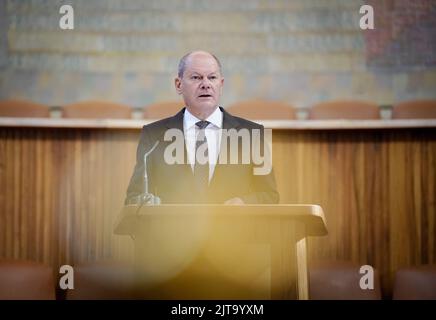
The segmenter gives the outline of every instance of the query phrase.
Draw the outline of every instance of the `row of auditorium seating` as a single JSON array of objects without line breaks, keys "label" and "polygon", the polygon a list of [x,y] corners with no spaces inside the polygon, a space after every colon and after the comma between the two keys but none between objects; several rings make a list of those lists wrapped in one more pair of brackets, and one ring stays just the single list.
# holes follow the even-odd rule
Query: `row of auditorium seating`
[{"label": "row of auditorium seating", "polygon": [[[353,119],[367,120],[372,119],[381,119],[380,109],[376,104],[362,101],[333,101],[316,104],[308,110],[307,119],[312,120]],[[292,120],[297,119],[297,109],[283,102],[260,100],[249,100],[230,105],[226,110],[234,115],[254,120]],[[127,105],[98,101],[89,101],[62,106],[62,118],[103,119],[132,119],[133,109]],[[436,119],[436,100],[415,100],[396,104],[392,108],[392,119]],[[0,101],[0,117],[31,117],[46,118],[50,117],[50,107],[28,101],[10,100]],[[167,102],[149,105],[144,108],[141,118],[150,119],[159,119],[175,115],[183,106],[182,102]]]},{"label": "row of auditorium seating", "polygon": [[[380,300],[382,296],[378,272],[375,271],[374,290],[361,290],[359,284],[360,278],[359,265],[348,261],[319,261],[310,264],[309,271],[310,297],[314,300]],[[119,262],[103,261],[104,262],[82,264],[74,267],[74,290],[67,290],[65,298],[69,300],[108,299],[130,299],[135,297],[131,289],[134,283],[133,270],[127,265]],[[13,260],[0,260],[0,300],[54,300],[56,296],[52,269],[39,263],[29,261]],[[396,273],[392,299],[397,300],[436,300],[436,265],[423,265],[399,269]]]},{"label": "row of auditorium seating", "polygon": [[[309,267],[309,295],[312,300],[380,300],[384,296],[381,288],[379,272],[374,268],[374,286],[372,290],[362,290],[360,287],[360,282],[362,275],[360,272],[361,265],[348,261],[329,260],[327,261],[316,261],[311,263]],[[436,300],[436,265],[432,264],[423,265],[400,268],[395,275],[392,297],[393,300]]]}]

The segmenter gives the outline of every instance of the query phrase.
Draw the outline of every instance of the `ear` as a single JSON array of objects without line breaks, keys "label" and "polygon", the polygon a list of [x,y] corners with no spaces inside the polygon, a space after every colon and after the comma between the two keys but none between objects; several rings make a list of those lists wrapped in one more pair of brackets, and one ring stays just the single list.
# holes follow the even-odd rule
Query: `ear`
[{"label": "ear", "polygon": [[178,76],[177,78],[175,78],[174,82],[176,91],[179,95],[182,94],[181,85],[181,80]]}]

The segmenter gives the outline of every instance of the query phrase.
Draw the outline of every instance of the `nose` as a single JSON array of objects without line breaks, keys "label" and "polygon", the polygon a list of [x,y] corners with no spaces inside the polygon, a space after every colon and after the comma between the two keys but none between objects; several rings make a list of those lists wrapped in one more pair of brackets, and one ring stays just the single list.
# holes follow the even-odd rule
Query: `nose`
[{"label": "nose", "polygon": [[202,82],[201,83],[201,89],[209,89],[211,87],[210,82],[210,80],[206,78],[203,78]]}]

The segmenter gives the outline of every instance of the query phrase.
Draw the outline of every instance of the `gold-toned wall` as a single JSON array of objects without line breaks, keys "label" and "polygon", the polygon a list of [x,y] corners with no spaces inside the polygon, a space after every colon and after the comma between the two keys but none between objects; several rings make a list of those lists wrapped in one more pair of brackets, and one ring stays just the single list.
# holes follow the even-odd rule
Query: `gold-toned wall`
[{"label": "gold-toned wall", "polygon": [[[59,27],[60,14],[59,9],[66,2],[61,0],[47,0],[31,1],[9,0],[0,2],[0,99],[21,98],[49,105],[61,106],[83,100],[108,100],[140,108],[151,103],[178,99],[173,84],[178,61],[185,53],[200,49],[211,51],[221,59],[226,80],[222,104],[226,107],[241,100],[259,98],[285,101],[300,108],[305,108],[322,101],[337,99],[356,99],[369,100],[381,105],[390,105],[403,100],[429,98],[435,98],[436,70],[436,49],[435,42],[436,10],[432,0],[327,0],[246,0],[242,1],[216,0],[106,0],[69,1],[74,10],[74,30],[64,30]],[[359,25],[362,15],[358,12],[363,4],[373,5],[375,30],[362,30]]]}]

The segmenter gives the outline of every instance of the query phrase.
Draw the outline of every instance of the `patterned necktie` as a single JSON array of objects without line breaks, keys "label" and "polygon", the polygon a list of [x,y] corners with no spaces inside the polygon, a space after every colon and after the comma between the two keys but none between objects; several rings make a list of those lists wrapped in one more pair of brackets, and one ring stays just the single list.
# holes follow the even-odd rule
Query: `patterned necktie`
[{"label": "patterned necktie", "polygon": [[204,192],[208,189],[209,176],[209,167],[208,150],[207,139],[205,133],[205,128],[211,123],[207,121],[200,121],[196,123],[196,139],[195,158],[194,175],[197,191]]}]

